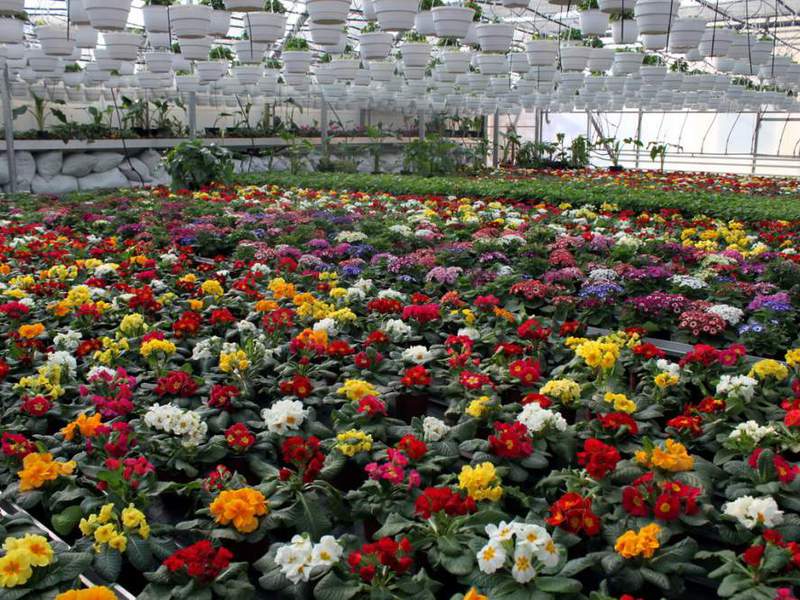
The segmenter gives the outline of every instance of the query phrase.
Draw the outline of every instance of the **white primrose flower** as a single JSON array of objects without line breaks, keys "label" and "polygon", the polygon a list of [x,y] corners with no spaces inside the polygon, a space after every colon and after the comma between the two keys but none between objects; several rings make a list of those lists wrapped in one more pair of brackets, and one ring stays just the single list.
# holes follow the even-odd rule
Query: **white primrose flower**
[{"label": "white primrose flower", "polygon": [[734,518],[747,529],[753,529],[757,524],[767,528],[773,527],[783,522],[783,511],[780,510],[775,500],[769,496],[755,498],[751,496],[743,496],[733,501],[726,503],[723,507],[724,514]]},{"label": "white primrose flower", "polygon": [[450,427],[441,420],[435,417],[427,416],[423,419],[423,436],[426,442],[427,441],[433,442],[441,440],[447,433],[449,431]]},{"label": "white primrose flower", "polygon": [[512,577],[519,583],[526,583],[532,580],[536,575],[536,570],[534,565],[532,548],[527,544],[517,544],[513,558]]},{"label": "white primrose flower", "polygon": [[505,550],[502,545],[498,542],[490,540],[477,554],[478,565],[480,570],[484,573],[488,574],[492,574],[502,567],[505,561],[507,555]]},{"label": "white primrose flower", "polygon": [[498,524],[487,524],[485,527],[485,531],[490,541],[503,542],[511,539],[515,532],[515,524],[502,521]]},{"label": "white primrose flower", "polygon": [[297,429],[302,425],[308,413],[301,401],[295,400],[282,399],[274,403],[271,407],[263,409],[261,414],[270,432],[277,433],[283,435],[286,431]]},{"label": "white primrose flower", "polygon": [[517,417],[517,421],[525,425],[531,434],[537,433],[551,427],[557,431],[565,431],[567,427],[566,420],[559,413],[543,408],[537,403],[533,402],[524,406]]},{"label": "white primrose flower", "polygon": [[402,359],[406,362],[412,362],[416,364],[422,364],[432,359],[433,355],[425,346],[417,345],[404,350],[402,354]]},{"label": "white primrose flower", "polygon": [[732,430],[727,439],[735,441],[745,439],[757,445],[764,438],[777,432],[774,427],[770,425],[761,425],[752,419],[736,426],[733,431]]}]

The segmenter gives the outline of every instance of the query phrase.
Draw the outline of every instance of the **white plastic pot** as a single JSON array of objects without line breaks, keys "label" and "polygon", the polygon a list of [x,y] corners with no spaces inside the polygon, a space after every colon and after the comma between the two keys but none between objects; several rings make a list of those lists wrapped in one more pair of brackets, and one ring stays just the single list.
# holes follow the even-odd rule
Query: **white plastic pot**
[{"label": "white plastic pot", "polygon": [[734,40],[736,34],[734,31],[726,28],[706,28],[697,47],[702,57],[725,57]]},{"label": "white plastic pot", "polygon": [[513,39],[514,29],[513,25],[506,23],[484,23],[476,25],[475,32],[478,43],[483,52],[498,52],[503,53],[509,50]]},{"label": "white plastic pot", "polygon": [[247,40],[242,40],[234,43],[234,50],[239,61],[243,63],[261,63],[268,48],[268,44],[264,42],[258,42]]},{"label": "white plastic pot", "polygon": [[11,17],[0,18],[0,43],[13,44],[19,44],[23,42],[24,38],[24,21]]},{"label": "white plastic pot", "polygon": [[359,70],[360,62],[358,59],[345,59],[333,59],[330,64],[332,71],[335,73],[337,81],[354,81]]},{"label": "white plastic pot", "polygon": [[[69,19],[72,24],[80,25],[89,24],[89,20],[84,8],[82,0],[67,0],[69,7]],[[16,0],[0,0],[0,6],[9,2],[14,3]],[[22,0],[18,3],[23,4],[25,0]]]},{"label": "white plastic pot", "polygon": [[384,32],[371,32],[367,33],[362,33],[359,37],[359,50],[362,58],[366,60],[381,59],[385,59],[390,53],[393,41],[392,34]]},{"label": "white plastic pot", "polygon": [[304,74],[308,72],[312,58],[310,51],[284,51],[281,56],[284,64],[284,70],[286,73],[297,74]]},{"label": "white plastic pot", "polygon": [[272,43],[284,36],[287,17],[282,13],[260,12],[249,12],[244,15],[243,23],[243,27],[253,41],[260,42]]},{"label": "white plastic pot", "polygon": [[306,10],[312,23],[333,24],[342,23],[346,22],[350,6],[350,0],[306,0]]},{"label": "white plastic pot", "polygon": [[173,56],[171,52],[164,52],[152,51],[144,54],[144,59],[149,71],[155,73],[166,73],[171,71],[173,62],[172,58]]},{"label": "white plastic pot", "polygon": [[588,62],[587,65],[590,72],[605,72],[612,68],[615,53],[612,48],[591,48]]},{"label": "white plastic pot", "polygon": [[418,7],[418,0],[372,0],[375,15],[380,26],[383,31],[406,31],[413,28]]},{"label": "white plastic pot", "polygon": [[561,47],[561,71],[583,71],[587,66],[592,48],[581,45],[565,45]]},{"label": "white plastic pot", "polygon": [[424,67],[429,63],[431,52],[431,45],[426,42],[405,42],[400,45],[400,51],[403,63],[406,68],[411,67]]},{"label": "white plastic pot", "polygon": [[119,71],[122,65],[122,61],[111,57],[107,48],[98,48],[95,52],[95,62],[87,64],[86,69],[87,75],[93,66],[100,70],[109,72],[115,70]]},{"label": "white plastic pot", "polygon": [[212,10],[208,34],[217,37],[227,37],[230,26],[230,13],[224,10]]},{"label": "white plastic pot", "polygon": [[342,39],[344,34],[343,27],[339,24],[329,24],[311,23],[309,27],[312,43],[323,46],[336,46]]},{"label": "white plastic pot", "polygon": [[635,43],[638,37],[638,30],[635,19],[624,19],[622,20],[612,22],[611,26],[612,30],[612,37],[615,44],[631,44]]},{"label": "white plastic pot", "polygon": [[555,64],[558,53],[559,44],[557,40],[547,39],[542,39],[538,40],[531,40],[526,43],[526,53],[530,66],[551,66]]},{"label": "white plastic pot", "polygon": [[171,49],[171,38],[169,33],[159,32],[161,33],[149,32],[147,34],[147,42],[152,49]]},{"label": "white plastic pot", "polygon": [[614,58],[613,71],[616,76],[638,73],[644,58],[644,54],[636,52],[616,52]]},{"label": "white plastic pot", "polygon": [[502,0],[502,6],[509,8],[526,8],[530,5],[530,0]]},{"label": "white plastic pot", "polygon": [[509,71],[522,75],[528,72],[530,68],[526,54],[521,52],[512,52],[507,55],[508,57]]},{"label": "white plastic pot", "polygon": [[202,61],[207,60],[213,39],[209,36],[202,38],[194,38],[182,40],[180,43],[181,53],[183,57],[189,60],[198,60]]},{"label": "white plastic pot", "polygon": [[487,53],[478,53],[475,59],[480,72],[485,75],[493,75],[506,74],[508,71],[508,62],[505,55],[501,54]]},{"label": "white plastic pot", "polygon": [[233,67],[233,76],[238,80],[241,85],[256,85],[260,79],[263,70],[260,66],[244,65]]},{"label": "white plastic pot", "polygon": [[126,27],[131,5],[131,0],[82,0],[85,11],[91,25],[96,29],[101,30],[121,30]]},{"label": "white plastic pot", "polygon": [[264,2],[263,0],[224,0],[225,9],[231,12],[246,12],[263,10]]},{"label": "white plastic pot", "polygon": [[418,67],[404,66],[403,71],[405,76],[408,81],[421,81],[425,76],[425,67]]},{"label": "white plastic pot", "polygon": [[84,48],[93,49],[97,46],[98,32],[94,28],[89,25],[76,25],[74,28],[74,33],[76,45],[79,48]]},{"label": "white plastic pot", "polygon": [[640,34],[657,34],[666,33],[677,18],[680,3],[673,0],[637,0],[634,9],[634,15]]},{"label": "white plastic pot", "polygon": [[149,33],[161,33],[168,32],[170,27],[169,14],[169,7],[157,5],[142,6],[142,13],[145,30]]},{"label": "white plastic pot", "polygon": [[597,9],[592,9],[579,12],[580,28],[583,35],[594,35],[601,36],[605,34],[608,28],[609,22],[609,15]]},{"label": "white plastic pot", "polygon": [[223,77],[228,67],[228,61],[222,60],[216,60],[214,61],[200,61],[196,62],[195,68],[201,84],[218,81],[222,77]]},{"label": "white plastic pot", "polygon": [[472,56],[472,52],[464,52],[457,50],[448,50],[443,52],[442,52],[440,56],[443,62],[444,70],[450,73],[465,73],[469,68]]},{"label": "white plastic pot", "polygon": [[651,65],[642,65],[639,70],[639,74],[644,85],[659,85],[664,79],[667,73],[667,66]]},{"label": "white plastic pot", "polygon": [[372,81],[383,82],[388,82],[392,79],[394,72],[394,63],[390,61],[368,61],[368,68]]},{"label": "white plastic pot", "polygon": [[192,71],[192,66],[191,61],[187,59],[180,54],[172,54],[172,69],[174,72],[185,71]]},{"label": "white plastic pot", "polygon": [[668,51],[674,53],[685,53],[689,50],[697,47],[703,35],[706,25],[706,20],[702,18],[686,17],[688,18],[679,18],[674,21],[669,36],[669,44]]},{"label": "white plastic pot", "polygon": [[141,34],[129,32],[106,32],[103,36],[105,44],[110,58],[123,61],[136,61],[138,50],[144,43],[144,39]]},{"label": "white plastic pot", "polygon": [[465,7],[455,6],[438,6],[431,9],[435,35],[439,37],[458,38],[462,38],[466,36],[475,13],[473,9]]},{"label": "white plastic pot", "polygon": [[610,14],[619,13],[629,10],[633,10],[636,0],[598,0],[598,6],[600,11]]},{"label": "white plastic pot", "polygon": [[435,35],[435,30],[433,22],[433,16],[431,10],[419,11],[415,16],[414,25],[414,30],[423,35]]},{"label": "white plastic pot", "polygon": [[75,87],[81,84],[84,80],[84,74],[81,70],[80,72],[65,72],[62,77],[65,86]]},{"label": "white plastic pot", "polygon": [[643,47],[649,50],[660,50],[665,48],[667,43],[667,34],[641,34],[640,37]]},{"label": "white plastic pot", "polygon": [[25,13],[24,6],[25,0],[0,0],[0,12],[9,13],[17,13],[21,14]]},{"label": "white plastic pot", "polygon": [[205,37],[209,33],[212,14],[212,10],[210,6],[202,5],[178,4],[169,7],[169,17],[171,21],[172,32],[180,39]]},{"label": "white plastic pot", "polygon": [[200,88],[200,78],[195,75],[179,75],[175,77],[175,84],[177,91],[182,93],[197,92]]}]

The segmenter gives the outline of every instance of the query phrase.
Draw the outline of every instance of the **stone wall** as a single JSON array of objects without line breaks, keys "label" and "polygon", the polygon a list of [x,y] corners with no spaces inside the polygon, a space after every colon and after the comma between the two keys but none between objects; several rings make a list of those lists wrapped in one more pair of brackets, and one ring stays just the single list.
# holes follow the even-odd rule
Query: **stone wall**
[{"label": "stone wall", "polygon": [[[161,163],[161,154],[154,149],[130,150],[128,155],[114,151],[16,151],[17,177],[17,191],[61,195],[72,192],[137,187],[144,185],[169,185],[170,179]],[[278,155],[271,159],[254,156],[234,160],[235,172],[244,173],[290,170],[290,162],[287,157]],[[402,170],[402,148],[395,145],[385,147],[382,152],[380,164],[382,172],[397,173]],[[367,173],[373,170],[373,160],[370,154],[360,153],[353,156],[359,172]],[[0,190],[8,192],[9,174],[6,153],[0,153]],[[302,169],[306,171],[315,170],[321,156],[316,148],[308,157],[301,160]],[[334,158],[347,158],[347,152],[338,148]]]}]

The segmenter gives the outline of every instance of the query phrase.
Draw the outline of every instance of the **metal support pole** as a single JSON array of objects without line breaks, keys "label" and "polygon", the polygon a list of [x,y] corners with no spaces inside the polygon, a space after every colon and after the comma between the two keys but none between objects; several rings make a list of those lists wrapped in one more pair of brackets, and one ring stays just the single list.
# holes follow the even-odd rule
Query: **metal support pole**
[{"label": "metal support pole", "polygon": [[9,180],[8,189],[12,194],[17,191],[17,168],[14,147],[13,112],[11,102],[10,82],[8,66],[4,60],[3,71],[3,114],[5,131],[6,151],[6,159],[8,163]]},{"label": "metal support pole", "polygon": [[[636,132],[636,141],[641,143],[641,132],[642,126],[643,112],[641,108],[638,111],[637,125]],[[641,147],[638,142],[635,147],[635,168],[638,169],[640,164],[640,151]]]},{"label": "metal support pole", "polygon": [[328,105],[323,93],[321,94],[320,121],[321,152],[322,156],[327,156],[328,147],[328,143],[327,139],[328,135]]},{"label": "metal support pole", "polygon": [[759,139],[762,117],[762,113],[758,112],[756,115],[755,126],[752,145],[751,149],[752,153],[751,174],[755,175],[757,164],[757,155],[758,151]]},{"label": "metal support pole", "polygon": [[418,113],[418,135],[420,140],[424,140],[426,136],[426,128],[425,113],[422,109]]},{"label": "metal support pole", "polygon": [[189,92],[188,103],[188,113],[189,135],[190,139],[195,139],[197,134],[197,103],[196,92]]},{"label": "metal support pole", "polygon": [[494,113],[493,120],[493,130],[492,153],[492,164],[494,169],[497,169],[499,164],[499,119],[500,115],[499,113],[499,109],[496,109]]}]

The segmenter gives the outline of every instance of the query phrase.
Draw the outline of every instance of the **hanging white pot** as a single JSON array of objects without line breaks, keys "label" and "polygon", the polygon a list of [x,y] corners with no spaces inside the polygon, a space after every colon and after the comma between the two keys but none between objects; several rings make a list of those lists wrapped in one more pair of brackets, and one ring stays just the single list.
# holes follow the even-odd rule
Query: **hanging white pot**
[{"label": "hanging white pot", "polygon": [[82,0],[85,11],[91,25],[96,29],[101,30],[121,30],[126,27],[131,5],[131,0]]},{"label": "hanging white pot", "polygon": [[346,22],[350,6],[350,0],[306,0],[306,10],[309,16],[309,20],[313,23],[333,24]]},{"label": "hanging white pot", "polygon": [[673,0],[637,0],[634,9],[634,15],[640,34],[658,34],[665,33],[670,29],[671,25],[677,18],[680,2]]},{"label": "hanging white pot", "polygon": [[168,32],[170,26],[169,7],[157,5],[147,5],[142,7],[142,14],[144,27],[147,32],[160,33]]},{"label": "hanging white pot", "polygon": [[414,30],[421,35],[435,35],[435,30],[433,22],[433,16],[430,10],[419,11],[415,16],[414,25]]},{"label": "hanging white pot", "polygon": [[691,48],[686,51],[685,55],[685,59],[690,62],[698,61],[702,60],[702,56],[697,48]]},{"label": "hanging white pot", "polygon": [[403,42],[399,48],[403,64],[407,67],[425,67],[429,62],[431,54],[431,45],[426,42]]},{"label": "hanging white pot", "polygon": [[499,54],[481,52],[477,54],[475,58],[477,65],[482,73],[486,75],[491,75],[504,74],[508,72],[508,63],[505,55]]},{"label": "hanging white pot", "polygon": [[483,52],[499,52],[503,53],[509,50],[513,39],[514,29],[513,25],[506,23],[483,23],[475,25],[475,32],[478,43]]},{"label": "hanging white pot", "polygon": [[751,49],[750,56],[749,58],[753,65],[761,65],[768,61],[774,49],[773,43],[766,40],[758,40]]},{"label": "hanging white pot", "polygon": [[0,0],[0,12],[5,13],[11,13],[15,14],[24,15],[25,11],[24,6],[25,0]]},{"label": "hanging white pot", "polygon": [[685,18],[679,18],[675,20],[670,31],[668,51],[674,53],[685,53],[690,49],[697,47],[703,35],[706,25],[706,20],[702,18],[687,17]]},{"label": "hanging white pot", "polygon": [[471,8],[456,6],[438,6],[431,9],[435,35],[439,37],[456,38],[462,38],[466,36],[474,17],[475,11]]},{"label": "hanging white pot", "polygon": [[245,65],[233,66],[233,75],[241,85],[256,85],[261,77],[263,69],[259,66]]},{"label": "hanging white pot", "polygon": [[142,71],[136,74],[137,85],[143,89],[156,89],[161,87],[164,85],[162,77],[158,74],[146,71]]},{"label": "hanging white pot", "polygon": [[337,81],[351,81],[355,79],[359,70],[360,62],[358,59],[335,59],[331,61],[331,68],[336,75]]},{"label": "hanging white pot", "polygon": [[269,46],[266,42],[257,42],[249,40],[242,40],[234,42],[234,50],[239,61],[243,63],[260,63],[263,59],[265,54]]},{"label": "hanging white pot", "polygon": [[644,58],[644,54],[639,52],[616,52],[614,58],[613,71],[616,76],[638,73]]},{"label": "hanging white pot", "polygon": [[626,11],[633,10],[636,0],[598,0],[599,10],[607,14],[621,13]]},{"label": "hanging white pot", "polygon": [[592,48],[581,45],[562,45],[561,50],[561,71],[583,71],[587,66]]},{"label": "hanging white pot", "polygon": [[165,33],[147,33],[147,42],[149,46],[153,49],[171,49],[171,39],[169,33]]},{"label": "hanging white pot", "polygon": [[296,50],[294,51],[284,51],[281,56],[284,64],[284,69],[286,73],[295,74],[300,74],[307,73],[311,64],[312,56],[309,51],[302,51]]},{"label": "hanging white pot", "polygon": [[557,57],[559,44],[557,40],[551,39],[539,39],[526,42],[526,53],[530,66],[550,66],[555,64]]},{"label": "hanging white pot", "polygon": [[725,57],[734,40],[735,33],[732,29],[712,27],[705,29],[699,43],[698,48],[701,56],[706,57]]},{"label": "hanging white pot", "polygon": [[119,71],[123,61],[111,57],[107,48],[99,48],[95,50],[95,59],[94,63],[89,63],[87,66],[87,72],[89,71],[90,67],[95,66],[99,69],[105,71]]},{"label": "hanging white pot", "polygon": [[0,58],[4,58],[8,61],[14,61],[22,59],[26,56],[26,47],[21,44],[0,45]]},{"label": "hanging white pot", "polygon": [[370,32],[360,34],[359,39],[359,49],[362,59],[369,60],[386,58],[390,53],[393,41],[392,34],[384,32]]},{"label": "hanging white pot", "polygon": [[180,42],[181,53],[183,57],[189,60],[207,60],[213,39],[209,36],[202,38],[197,38],[185,39]]},{"label": "hanging white pot", "polygon": [[652,85],[658,85],[663,81],[667,73],[667,67],[662,65],[644,65],[640,67],[639,73],[643,84]]},{"label": "hanging white pot", "polygon": [[243,27],[251,39],[258,42],[272,43],[284,36],[287,18],[284,14],[269,12],[258,12],[245,13],[243,21]]},{"label": "hanging white pot", "polygon": [[525,79],[535,83],[538,89],[552,86],[554,80],[557,72],[555,66],[533,66],[525,76]]},{"label": "hanging white pot", "polygon": [[246,12],[263,10],[264,2],[263,0],[224,0],[225,9],[231,12]]},{"label": "hanging white pot", "polygon": [[644,48],[648,50],[661,50],[665,48],[667,43],[667,34],[641,34],[640,39]]},{"label": "hanging white pot", "polygon": [[95,102],[99,101],[101,94],[100,88],[96,87],[85,87],[84,90],[84,94],[88,102]]},{"label": "hanging white pot", "polygon": [[27,60],[30,68],[38,74],[53,72],[55,71],[59,64],[59,59],[55,57],[46,55],[39,49],[31,49],[28,54]]},{"label": "hanging white pot", "polygon": [[464,52],[457,50],[445,50],[440,56],[443,62],[444,70],[450,73],[463,73],[468,70],[472,57],[472,52]]},{"label": "hanging white pot", "polygon": [[529,66],[527,55],[522,52],[513,52],[508,54],[509,71],[522,75],[526,73],[530,70],[530,64]]},{"label": "hanging white pot", "polygon": [[393,77],[395,65],[390,61],[368,61],[368,69],[372,81],[383,82],[389,82]]},{"label": "hanging white pot", "polygon": [[212,10],[208,34],[215,37],[227,37],[230,26],[230,13],[225,10]]},{"label": "hanging white pot", "polygon": [[587,65],[590,72],[605,72],[612,68],[615,53],[613,49],[601,47],[603,48],[591,48]]},{"label": "hanging white pot", "polygon": [[[82,0],[67,0],[69,15],[69,20],[71,24],[80,25],[89,24],[89,20],[83,5]],[[5,2],[7,3],[10,0],[0,0],[0,6]],[[20,4],[25,1],[21,0]]]},{"label": "hanging white pot", "polygon": [[191,62],[180,54],[172,54],[172,69],[174,72],[185,71],[191,71],[192,67]]},{"label": "hanging white pot", "polygon": [[332,46],[338,44],[342,38],[344,34],[342,25],[338,24],[329,24],[311,23],[309,26],[311,40],[314,44],[328,46]]},{"label": "hanging white pot", "polygon": [[149,71],[155,73],[166,73],[171,71],[173,63],[171,52],[166,52],[152,51],[144,53],[144,59]]},{"label": "hanging white pot", "polygon": [[107,32],[102,35],[110,58],[125,61],[136,61],[138,50],[144,43],[144,38],[140,33],[124,32]]},{"label": "hanging white pot", "polygon": [[205,61],[197,61],[195,65],[196,72],[202,84],[218,81],[221,77],[223,77],[229,66],[228,61],[224,60],[207,60]]},{"label": "hanging white pot", "polygon": [[67,72],[65,71],[62,77],[65,86],[70,86],[75,87],[80,85],[84,80],[85,76],[83,71],[71,72]]},{"label": "hanging white pot", "polygon": [[624,20],[615,21],[611,23],[612,33],[612,37],[615,44],[632,44],[636,42],[638,35],[638,31],[636,21],[632,19],[622,19]]},{"label": "hanging white pot", "polygon": [[89,25],[76,25],[74,28],[74,34],[77,48],[84,48],[93,49],[97,46],[98,32],[94,28]]},{"label": "hanging white pot", "polygon": [[383,31],[406,31],[413,28],[418,7],[418,0],[373,0],[374,11],[378,22]]},{"label": "hanging white pot", "polygon": [[177,91],[182,93],[197,92],[200,88],[200,78],[195,75],[175,75],[175,84]]},{"label": "hanging white pot", "polygon": [[80,103],[86,100],[82,89],[76,85],[77,86],[67,86],[65,90],[68,101],[76,103]]},{"label": "hanging white pot", "polygon": [[323,85],[333,84],[336,80],[336,74],[331,68],[329,63],[321,63],[314,66],[314,74],[318,84]]},{"label": "hanging white pot", "polygon": [[53,56],[68,56],[72,54],[76,47],[76,41],[74,35],[74,31],[70,28],[68,36],[68,30],[66,26],[48,25],[35,27],[35,33],[39,41],[41,47],[45,54]]},{"label": "hanging white pot", "polygon": [[2,17],[0,20],[0,43],[11,44],[21,44],[24,40],[24,22],[23,20],[11,17]]},{"label": "hanging white pot", "polygon": [[425,75],[425,67],[421,67],[403,66],[403,72],[407,80],[412,81],[418,81],[424,79]]},{"label": "hanging white pot", "polygon": [[605,35],[609,24],[609,15],[597,9],[591,9],[579,12],[580,25],[580,29],[583,35],[593,35],[600,36]]},{"label": "hanging white pot", "polygon": [[211,7],[204,5],[178,4],[169,7],[169,16],[173,34],[180,39],[204,37],[209,33],[211,21],[212,11]]}]

